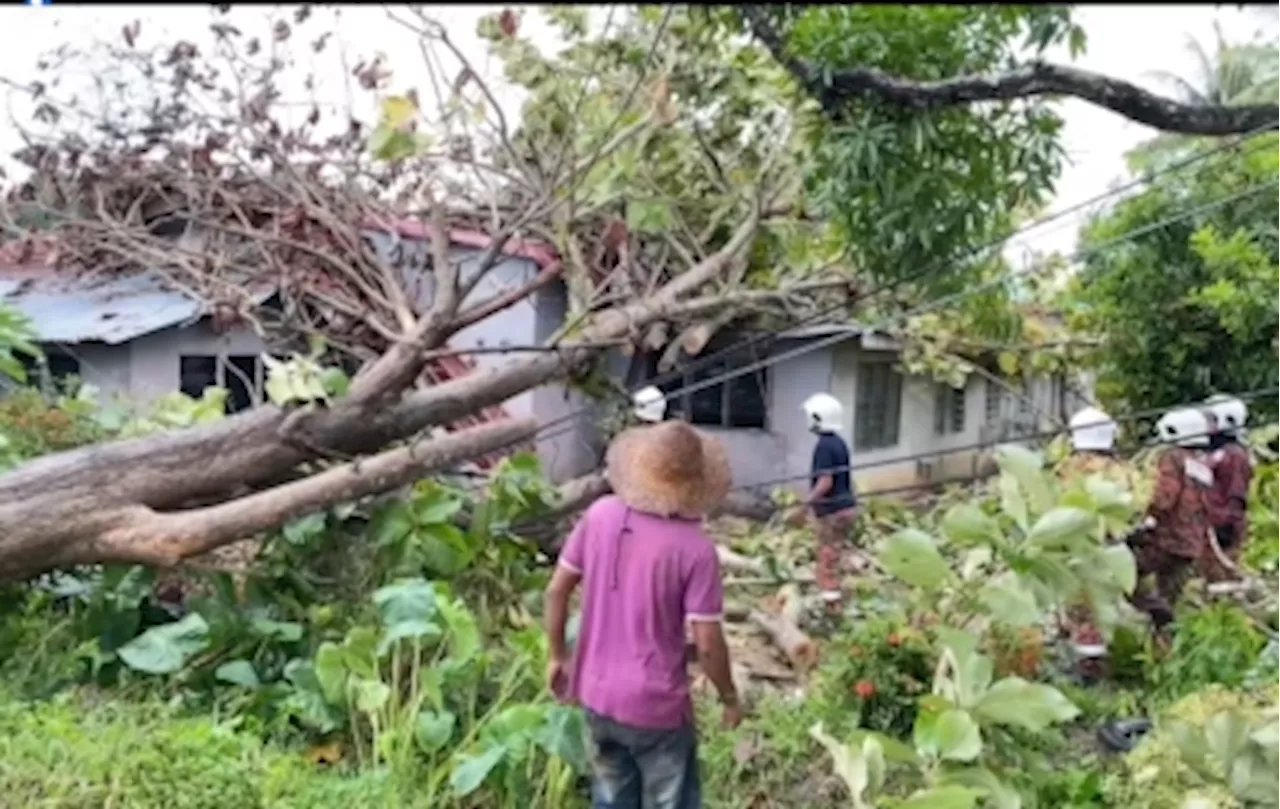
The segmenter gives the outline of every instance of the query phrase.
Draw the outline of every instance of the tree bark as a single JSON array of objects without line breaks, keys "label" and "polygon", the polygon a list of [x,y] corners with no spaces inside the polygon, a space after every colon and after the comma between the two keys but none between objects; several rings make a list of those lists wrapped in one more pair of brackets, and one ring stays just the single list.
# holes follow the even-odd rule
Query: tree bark
[{"label": "tree bark", "polygon": [[[416,449],[393,450],[364,462],[365,476],[356,462],[324,473],[298,467],[324,454],[351,456],[375,452],[438,425],[447,424],[557,378],[599,354],[602,340],[627,337],[636,329],[664,319],[679,319],[686,310],[705,313],[711,300],[687,297],[722,274],[729,262],[752,242],[760,220],[757,210],[745,220],[725,246],[645,299],[599,312],[575,338],[555,351],[407,394],[390,403],[384,394],[389,378],[398,378],[405,352],[396,349],[384,372],[364,377],[366,395],[337,400],[332,408],[305,407],[291,412],[269,404],[212,424],[103,444],[35,459],[0,476],[0,579],[32,575],[64,564],[115,561],[170,563],[244,537],[282,524],[301,508],[312,510],[360,494],[374,494],[461,460],[509,448],[531,437],[523,421],[489,431],[466,430],[465,453],[458,455],[460,436],[419,443]],[[193,502],[222,505],[168,514]],[[719,307],[734,307],[733,293],[716,296]],[[246,496],[244,492],[265,486],[276,488]],[[282,480],[311,473],[299,481],[281,485]]]},{"label": "tree bark", "polygon": [[1068,96],[1078,98],[1162,131],[1187,135],[1220,136],[1251,133],[1276,127],[1280,117],[1280,106],[1272,104],[1229,106],[1201,106],[1179,102],[1145,90],[1129,82],[1072,67],[1036,62],[992,76],[959,76],[937,81],[920,81],[893,76],[872,68],[825,70],[788,54],[783,36],[769,20],[763,6],[747,5],[739,7],[754,35],[820,104],[829,115],[837,116],[849,99],[876,99],[899,106],[923,110],[988,101],[1003,101],[1044,96]]}]

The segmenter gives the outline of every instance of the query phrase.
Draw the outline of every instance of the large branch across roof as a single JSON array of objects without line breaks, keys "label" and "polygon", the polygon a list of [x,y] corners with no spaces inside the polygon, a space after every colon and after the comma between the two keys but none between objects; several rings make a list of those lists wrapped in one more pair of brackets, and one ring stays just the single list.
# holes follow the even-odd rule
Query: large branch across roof
[{"label": "large branch across roof", "polygon": [[1280,106],[1263,104],[1235,106],[1201,106],[1183,103],[1147,91],[1130,82],[1071,67],[1035,62],[1005,73],[987,76],[960,76],[938,81],[918,81],[895,76],[868,67],[827,70],[788,54],[782,34],[769,19],[762,5],[739,6],[754,35],[821,105],[828,114],[835,116],[849,99],[872,98],[907,108],[930,109],[987,101],[1005,101],[1043,96],[1072,96],[1108,109],[1129,119],[1168,132],[1188,135],[1217,136],[1243,134],[1276,127],[1280,117]]}]

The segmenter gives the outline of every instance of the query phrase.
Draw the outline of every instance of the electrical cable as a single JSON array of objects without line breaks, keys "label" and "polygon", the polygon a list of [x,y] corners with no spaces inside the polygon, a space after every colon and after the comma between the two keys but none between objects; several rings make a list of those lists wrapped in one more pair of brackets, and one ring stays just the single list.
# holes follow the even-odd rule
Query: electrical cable
[{"label": "electrical cable", "polygon": [[[1002,237],[975,248],[964,257],[946,262],[950,264],[973,257],[985,250],[1002,245],[1022,235],[1096,203],[1121,194],[1239,146],[1248,140],[1271,131],[1271,127],[1261,127],[1256,130],[1227,140],[1211,149],[1188,157],[1058,212],[1037,220]],[[699,381],[667,393],[669,399],[709,387],[770,366],[780,361],[802,355],[848,339],[853,335],[851,331],[837,334],[784,353]],[[679,369],[643,382],[640,387],[659,385],[707,366],[723,356],[739,352],[756,343],[780,340],[785,332],[772,332],[744,339],[683,365]],[[1235,197],[1227,197],[1180,213],[1153,224],[1132,230],[1108,242],[1085,251],[1077,250],[1072,258],[1078,261],[1081,255],[1090,255],[1199,213],[1234,201]],[[545,431],[591,414],[595,407],[593,403],[550,420],[540,426],[532,436],[497,447],[485,455],[493,455],[533,440],[553,440],[574,431],[577,425],[570,425],[549,435],[544,435]],[[1032,272],[1035,268],[1010,271],[978,287],[933,300],[891,318],[911,317],[944,303],[960,299]],[[919,272],[893,283],[876,289],[855,298],[861,300],[921,278],[932,273]],[[853,302],[847,302],[803,319],[792,325],[793,329],[848,307]],[[1276,186],[1279,182],[1249,189],[1236,196],[1243,197]],[[929,265],[928,270],[940,271],[944,267]],[[1245,152],[1261,150],[1263,145]],[[873,331],[881,326],[862,330]]]},{"label": "electrical cable", "polygon": [[[1003,246],[1017,238],[1105,200],[1115,197],[1232,149],[1257,136],[1271,132],[1273,128],[1268,126],[1226,140],[1209,150],[1195,154],[1061,210],[1035,220],[1004,236],[996,238],[966,252],[958,257],[927,264],[923,269],[896,281],[855,296],[853,301],[845,302],[802,318],[790,326],[789,331],[824,319],[829,315],[872,297],[923,279],[950,266],[976,257],[984,251]],[[746,338],[709,354],[698,357],[676,369],[643,382],[634,390],[626,391],[631,396],[642,387],[662,384],[705,367],[726,355],[740,352],[759,342],[772,343],[784,338],[785,331],[775,331]],[[1245,152],[1246,155],[1267,148],[1266,143]]]},{"label": "electrical cable", "polygon": [[[853,463],[824,470],[825,473],[853,472],[930,459],[977,450],[992,448],[1000,445],[1055,437],[1081,429],[1108,424],[1107,420],[1078,426],[1072,428],[1057,428],[1012,436],[998,441],[986,441],[873,461]],[[1122,423],[1135,421],[1178,409],[1207,407],[1203,401],[1179,403],[1167,406],[1133,411],[1111,418],[1109,422]],[[809,479],[813,473],[808,472],[734,486],[730,491],[743,491]],[[1280,388],[1273,387],[1228,395],[1241,401],[1251,401],[1255,399],[1280,395]]]},{"label": "electrical cable", "polygon": [[[1257,185],[1244,190],[1180,212],[1153,223],[1129,231],[1107,242],[1077,251],[1070,258],[1074,261],[1099,253],[1188,218],[1280,186],[1279,180]],[[798,357],[847,340],[855,333],[851,331],[843,331],[798,347],[690,384],[666,394],[667,399],[701,390],[771,366],[784,360]],[[914,317],[948,303],[956,301],[1034,272],[1035,267],[1009,271],[983,284],[949,295],[936,298],[907,311],[893,316],[874,326],[860,328],[861,332],[873,332],[884,328],[898,319]],[[515,444],[524,443],[534,438],[548,440],[567,434],[568,430],[561,430],[550,435],[542,435],[543,431],[586,413],[590,409],[582,409],[552,420],[541,426],[534,435]]]}]

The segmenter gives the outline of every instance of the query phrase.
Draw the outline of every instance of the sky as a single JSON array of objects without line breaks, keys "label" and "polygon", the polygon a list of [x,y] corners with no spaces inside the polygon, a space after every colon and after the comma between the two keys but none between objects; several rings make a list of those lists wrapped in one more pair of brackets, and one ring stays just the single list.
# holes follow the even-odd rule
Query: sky
[{"label": "sky", "polygon": [[[1187,37],[1196,36],[1212,51],[1214,21],[1218,20],[1228,41],[1244,41],[1260,35],[1272,40],[1277,39],[1276,6],[1194,5],[1160,6],[1087,5],[1079,7],[1076,18],[1088,35],[1088,50],[1074,65],[1128,80],[1155,91],[1168,91],[1152,74],[1161,71],[1194,76],[1194,63],[1187,53]],[[0,53],[0,78],[21,82],[30,79],[37,56],[63,45],[84,46],[96,39],[118,38],[123,27],[141,16],[143,41],[159,39],[162,31],[201,43],[209,41],[209,13],[205,6],[57,6],[6,6],[0,13],[7,46]],[[1068,208],[1107,190],[1125,177],[1124,152],[1155,134],[1151,129],[1079,100],[1065,100],[1061,108],[1066,122],[1063,140],[1068,156],[1048,213]],[[408,81],[423,74],[417,37],[388,18],[388,11],[407,17],[401,6],[349,6],[341,9],[340,36],[349,54],[383,53],[396,78]],[[475,34],[476,20],[501,6],[431,6],[428,13],[442,25],[479,74],[492,83],[509,118],[518,110],[520,99],[511,90],[502,90],[495,60],[487,59],[485,46]],[[1005,253],[1017,265],[1036,252],[1072,252],[1079,225],[1093,207],[1012,240]],[[317,77],[314,93],[323,103],[337,109],[346,106],[348,95],[342,65],[332,48],[321,57],[311,57],[308,49],[304,51]],[[264,7],[240,6],[232,10],[230,20],[247,31],[266,31]],[[0,159],[9,166],[7,155],[21,144],[14,127],[0,124]],[[300,81],[285,93],[304,114],[310,103]],[[525,22],[526,30],[544,47],[553,41],[536,22]],[[22,102],[9,98],[7,114],[24,116]],[[445,75],[455,75],[460,63],[445,58]],[[1070,62],[1065,51],[1049,55],[1055,61]],[[91,77],[83,74],[66,80],[87,82]]]}]

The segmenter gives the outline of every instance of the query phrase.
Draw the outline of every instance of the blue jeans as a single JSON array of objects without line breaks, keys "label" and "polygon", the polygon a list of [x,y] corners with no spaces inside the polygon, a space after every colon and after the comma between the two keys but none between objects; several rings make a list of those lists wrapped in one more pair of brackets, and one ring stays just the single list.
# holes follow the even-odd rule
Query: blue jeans
[{"label": "blue jeans", "polygon": [[627,725],[587,711],[588,748],[592,775],[593,809],[701,809],[695,730],[692,724],[673,730],[656,730]]}]

